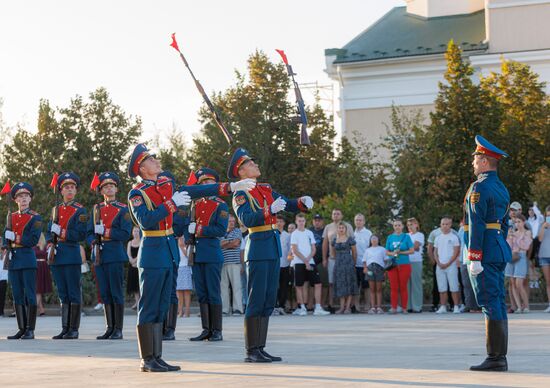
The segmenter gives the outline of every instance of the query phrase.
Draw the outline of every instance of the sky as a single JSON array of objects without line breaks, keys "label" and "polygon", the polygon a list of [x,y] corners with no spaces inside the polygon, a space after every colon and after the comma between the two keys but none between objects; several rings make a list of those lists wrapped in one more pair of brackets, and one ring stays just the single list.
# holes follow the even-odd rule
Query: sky
[{"label": "sky", "polygon": [[[324,72],[325,64],[324,49],[343,46],[393,7],[406,5],[404,0],[284,0],[272,1],[232,0],[189,1],[95,0],[31,0],[2,2],[0,6],[0,97],[3,101],[2,115],[5,125],[13,126],[19,123],[29,130],[35,130],[39,99],[48,99],[53,106],[66,107],[75,95],[85,96],[100,86],[106,87],[114,102],[130,114],[142,116],[145,139],[171,131],[174,126],[186,135],[188,142],[199,129],[198,114],[202,99],[177,54],[169,45],[171,33],[175,32],[181,49],[195,74],[209,95],[214,91],[224,90],[235,83],[235,70],[245,71],[247,57],[257,49],[264,50],[274,62],[280,59],[274,49],[284,49],[300,83],[317,82],[323,86],[332,83]],[[305,91],[306,102],[313,102],[313,93]]]}]

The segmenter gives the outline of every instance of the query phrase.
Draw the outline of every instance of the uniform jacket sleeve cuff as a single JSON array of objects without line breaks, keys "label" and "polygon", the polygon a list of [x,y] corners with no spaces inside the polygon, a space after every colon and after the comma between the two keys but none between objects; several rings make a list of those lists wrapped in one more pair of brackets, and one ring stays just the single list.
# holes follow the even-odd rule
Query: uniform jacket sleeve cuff
[{"label": "uniform jacket sleeve cuff", "polygon": [[170,199],[163,203],[169,212],[170,213],[175,213],[177,210],[177,208],[174,202]]},{"label": "uniform jacket sleeve cuff", "polygon": [[473,261],[480,261],[482,260],[483,252],[480,250],[475,250],[469,249],[468,252],[468,260]]},{"label": "uniform jacket sleeve cuff", "polygon": [[218,192],[218,196],[227,196],[229,195],[230,185],[229,183],[225,182],[223,183],[219,183]]}]

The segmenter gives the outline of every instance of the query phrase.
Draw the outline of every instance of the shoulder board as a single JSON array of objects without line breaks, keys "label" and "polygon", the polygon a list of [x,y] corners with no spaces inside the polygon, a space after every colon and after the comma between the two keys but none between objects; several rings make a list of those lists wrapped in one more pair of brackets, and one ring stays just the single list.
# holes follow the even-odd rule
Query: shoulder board
[{"label": "shoulder board", "polygon": [[224,203],[226,202],[222,199],[218,197],[216,197],[215,200],[216,202],[220,203]]},{"label": "shoulder board", "polygon": [[75,202],[74,201],[73,206],[79,208],[83,208],[84,206],[77,202]]},{"label": "shoulder board", "polygon": [[477,181],[476,179],[476,183],[481,183],[487,179],[488,175],[483,173],[479,175]]},{"label": "shoulder board", "polygon": [[257,183],[257,187],[258,186],[271,189],[271,185],[267,183]]},{"label": "shoulder board", "polygon": [[38,213],[37,212],[33,210],[29,210],[28,214],[29,212],[29,214],[35,216],[40,214]]},{"label": "shoulder board", "polygon": [[137,184],[133,186],[133,189],[140,189],[144,187],[146,185],[142,182],[141,182],[137,183]]},{"label": "shoulder board", "polygon": [[172,182],[172,179],[169,178],[165,176],[162,176],[157,179],[157,183],[158,183],[162,184],[168,182]]},{"label": "shoulder board", "polygon": [[116,205],[122,208],[126,208],[127,206],[126,204],[118,201],[116,201]]}]

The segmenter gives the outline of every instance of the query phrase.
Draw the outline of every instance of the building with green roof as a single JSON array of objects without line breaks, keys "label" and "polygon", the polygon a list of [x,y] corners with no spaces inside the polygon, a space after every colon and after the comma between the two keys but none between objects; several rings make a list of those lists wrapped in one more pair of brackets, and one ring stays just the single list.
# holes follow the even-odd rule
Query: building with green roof
[{"label": "building with green roof", "polygon": [[438,82],[442,81],[446,66],[444,55],[448,43],[451,39],[459,45],[478,73],[498,71],[502,57],[527,63],[539,74],[542,81],[550,81],[550,0],[405,0],[406,6],[394,8],[342,47],[325,49],[326,71],[337,86],[335,125],[343,135],[351,138],[354,131],[358,132],[370,142],[377,144],[386,133],[386,127],[390,122],[391,105],[396,105],[425,112],[427,118],[438,91]]}]

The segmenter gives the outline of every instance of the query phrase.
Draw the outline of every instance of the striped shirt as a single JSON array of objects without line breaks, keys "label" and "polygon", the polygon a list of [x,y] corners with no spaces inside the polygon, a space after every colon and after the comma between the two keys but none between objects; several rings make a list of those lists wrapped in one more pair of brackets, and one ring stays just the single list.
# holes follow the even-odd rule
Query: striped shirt
[{"label": "striped shirt", "polygon": [[[222,249],[224,260],[224,264],[240,264],[241,261],[240,256],[240,244],[236,248]],[[234,228],[234,229],[226,233],[224,237],[221,240],[222,242],[225,241],[237,239],[242,240],[242,234],[239,228]]]}]

